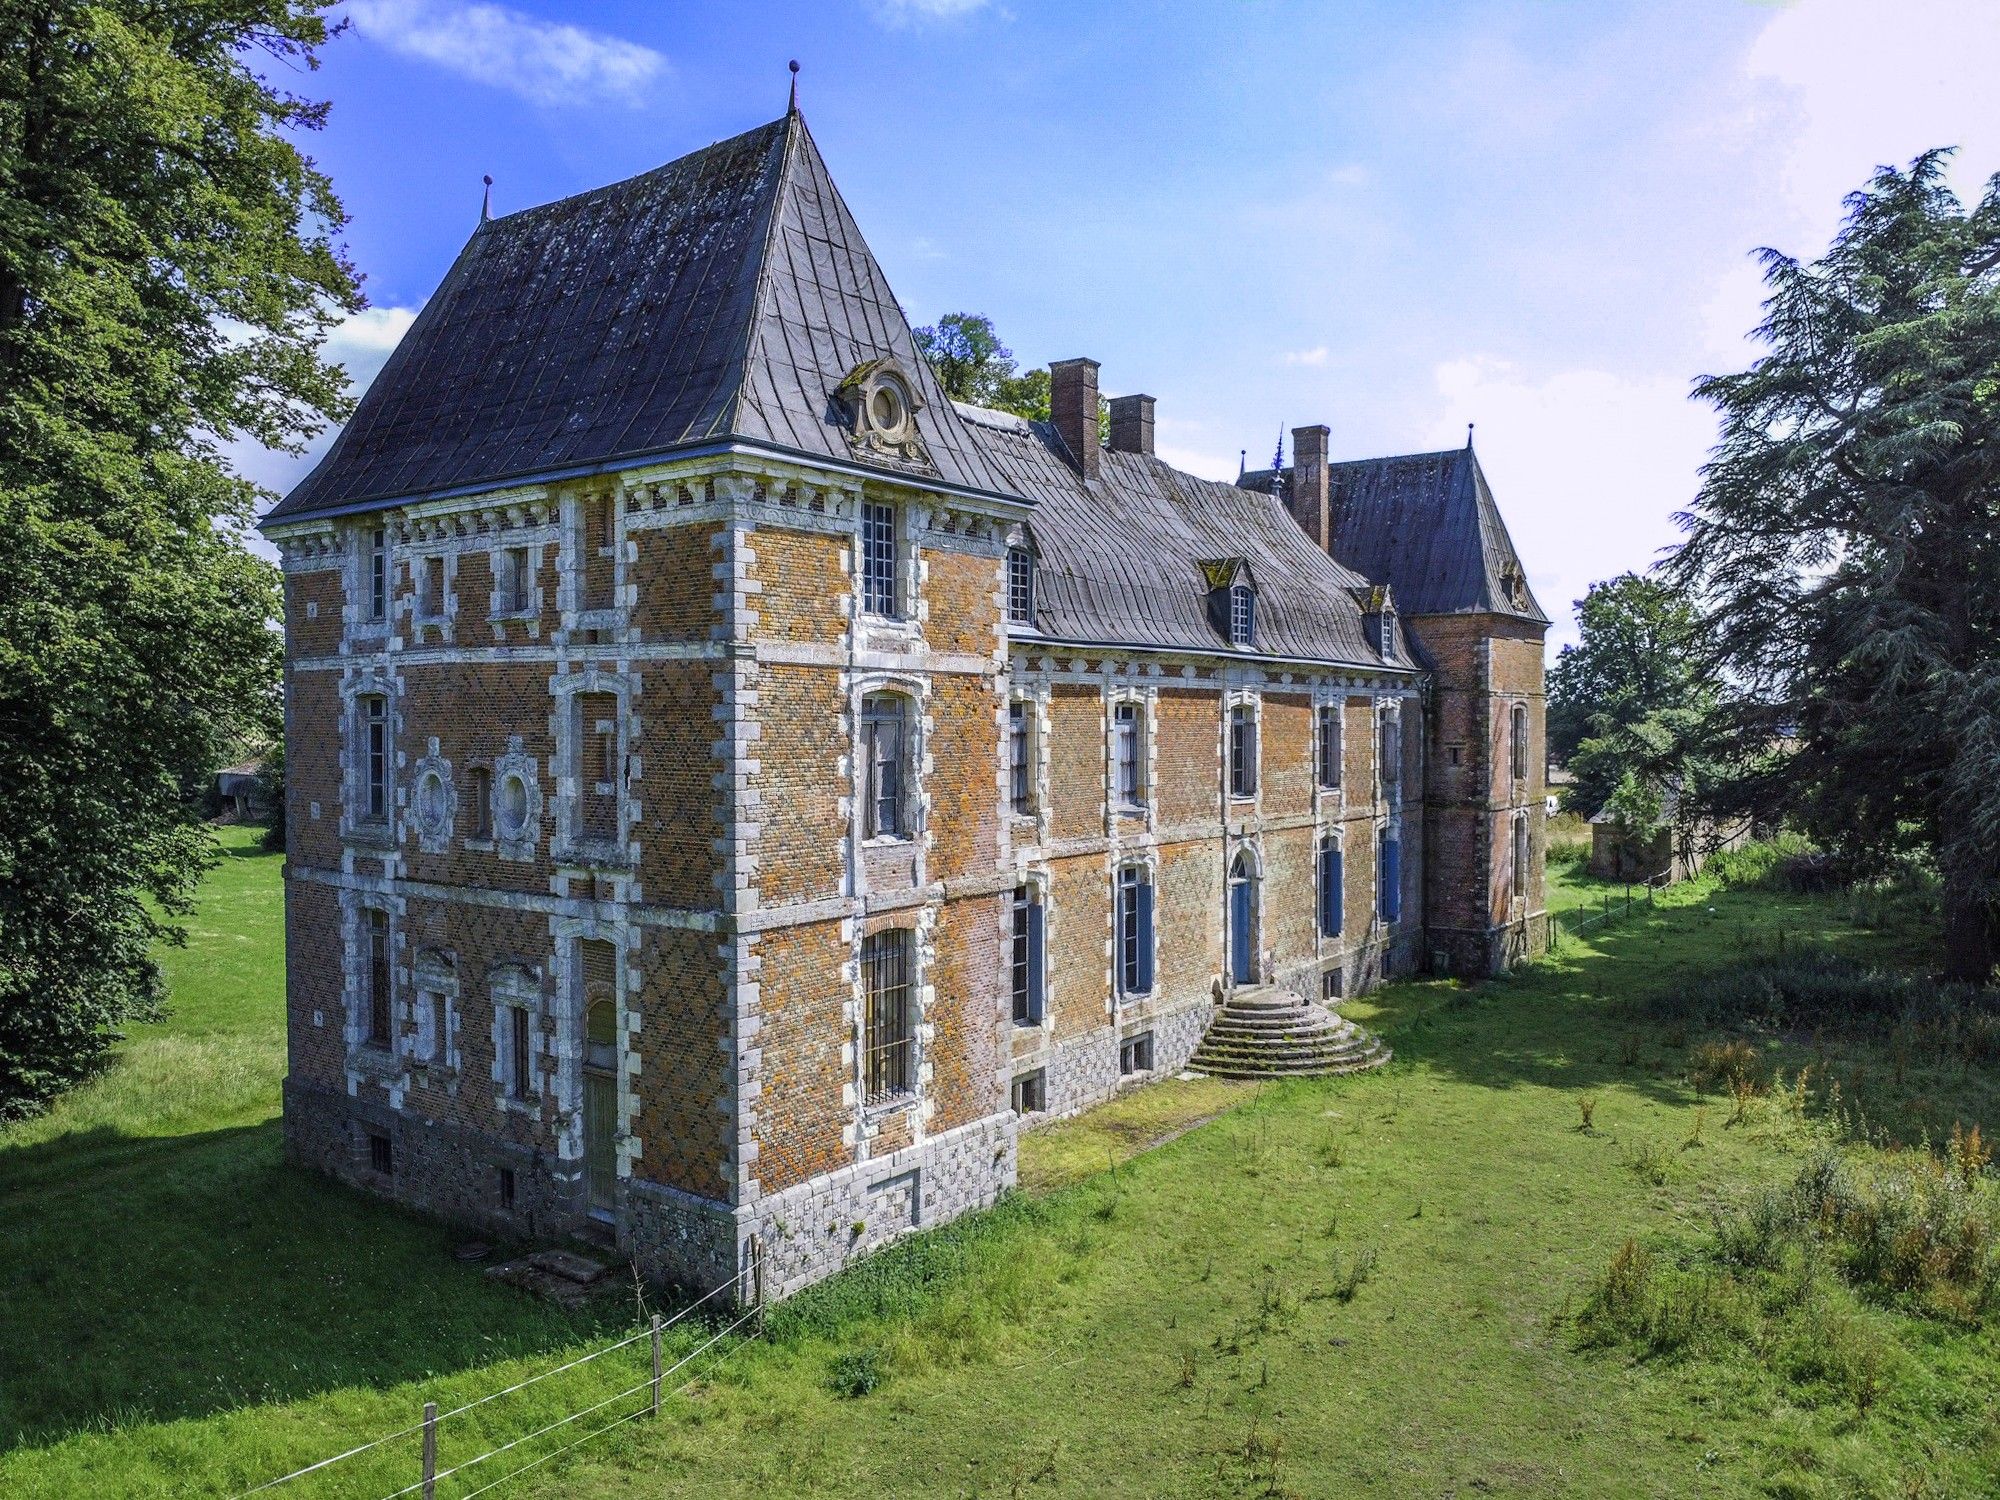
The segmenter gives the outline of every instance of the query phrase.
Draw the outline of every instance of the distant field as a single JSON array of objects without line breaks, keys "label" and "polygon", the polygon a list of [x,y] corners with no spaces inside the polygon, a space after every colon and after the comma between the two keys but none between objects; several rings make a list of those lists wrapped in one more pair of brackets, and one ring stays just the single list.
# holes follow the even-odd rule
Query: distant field
[{"label": "distant field", "polygon": [[[1719,1034],[1647,1018],[1640,997],[1701,990],[1708,974],[1808,940],[1906,962],[1924,951],[1895,910],[1696,883],[1595,929],[1520,977],[1484,985],[1399,983],[1346,1007],[1390,1038],[1398,1061],[1373,1076],[1271,1087],[1169,1083],[1028,1139],[1021,1193],[994,1211],[899,1246],[773,1312],[765,1339],[719,1342],[660,1420],[631,1423],[492,1491],[499,1496],[1974,1495],[2000,1488],[2000,1346],[1986,1309],[1950,1321],[1854,1290],[1830,1273],[1732,1271],[1713,1260],[1713,1225],[1838,1142],[1828,1079],[1889,1138],[1942,1140],[1955,1120],[2000,1122],[1993,1070],[1929,1064],[1889,1045],[1735,1030],[1760,1093],[1690,1085]],[[597,1346],[638,1312],[623,1298],[581,1321],[495,1287],[449,1259],[450,1233],[282,1166],[275,1122],[281,1061],[277,862],[236,837],[173,968],[177,1014],[126,1043],[122,1067],[0,1144],[0,1493],[38,1495],[233,1494],[296,1465],[411,1423],[425,1398],[452,1405]],[[1636,1342],[1587,1322],[1628,1239],[1658,1271],[1722,1299],[1699,1340]],[[443,1460],[456,1463],[619,1389],[643,1374],[635,1348],[446,1425]],[[383,1496],[415,1480],[415,1439],[407,1436],[272,1494]],[[581,1423],[438,1486],[452,1500],[588,1427]],[[1858,1171],[1915,1159],[1846,1144]],[[695,1347],[683,1324],[668,1352]]]}]

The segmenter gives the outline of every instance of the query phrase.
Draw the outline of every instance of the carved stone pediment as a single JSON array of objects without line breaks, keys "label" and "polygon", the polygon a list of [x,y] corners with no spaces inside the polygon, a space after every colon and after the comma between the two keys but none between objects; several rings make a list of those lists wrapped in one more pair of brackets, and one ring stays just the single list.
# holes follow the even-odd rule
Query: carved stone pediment
[{"label": "carved stone pediment", "polygon": [[859,456],[887,458],[902,463],[928,463],[928,453],[916,427],[916,414],[924,406],[915,382],[895,359],[883,358],[860,363],[832,392],[845,419],[849,445]]}]

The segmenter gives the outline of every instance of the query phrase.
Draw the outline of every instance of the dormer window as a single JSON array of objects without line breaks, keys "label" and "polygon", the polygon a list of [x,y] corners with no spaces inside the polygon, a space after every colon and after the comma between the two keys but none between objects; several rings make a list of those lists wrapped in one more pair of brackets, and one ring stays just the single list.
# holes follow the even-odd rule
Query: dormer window
[{"label": "dormer window", "polygon": [[1396,614],[1393,608],[1385,607],[1378,617],[1378,629],[1379,633],[1378,648],[1385,660],[1395,660],[1398,654],[1397,641]]},{"label": "dormer window", "polygon": [[878,358],[855,367],[833,392],[846,413],[849,445],[859,454],[913,462],[925,462],[926,455],[915,419],[923,404],[911,379],[895,360]]},{"label": "dormer window", "polygon": [[1007,592],[1007,612],[1010,623],[1032,625],[1034,618],[1034,561],[1032,553],[1025,548],[1015,547],[1008,551]]},{"label": "dormer window", "polygon": [[1232,645],[1249,648],[1255,645],[1256,604],[1255,593],[1247,583],[1238,582],[1229,589],[1229,640]]}]

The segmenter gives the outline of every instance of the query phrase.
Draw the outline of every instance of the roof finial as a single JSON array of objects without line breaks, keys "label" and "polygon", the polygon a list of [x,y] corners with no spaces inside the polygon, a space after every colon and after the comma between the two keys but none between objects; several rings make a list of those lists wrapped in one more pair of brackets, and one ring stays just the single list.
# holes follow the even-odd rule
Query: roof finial
[{"label": "roof finial", "polygon": [[1271,483],[1271,494],[1282,495],[1284,486],[1283,468],[1284,450],[1284,425],[1281,419],[1272,468]]},{"label": "roof finial", "polygon": [[788,65],[791,76],[790,93],[788,104],[788,113],[797,111],[797,88],[800,65],[797,59],[791,59]]},{"label": "roof finial", "polygon": [[1467,449],[1471,450],[1473,446],[1473,439],[1474,423],[1469,421],[1467,425]]},{"label": "roof finial", "polygon": [[1247,448],[1239,449],[1239,482],[1247,472]]},{"label": "roof finial", "polygon": [[482,203],[481,218],[482,223],[490,221],[491,191],[493,180],[492,175],[488,174],[483,176],[484,188],[484,195]]}]

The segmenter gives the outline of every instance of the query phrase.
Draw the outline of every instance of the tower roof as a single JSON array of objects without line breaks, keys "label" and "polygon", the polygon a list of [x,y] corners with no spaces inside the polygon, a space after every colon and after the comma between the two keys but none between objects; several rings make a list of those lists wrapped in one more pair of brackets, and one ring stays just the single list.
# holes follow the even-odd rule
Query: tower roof
[{"label": "tower roof", "polygon": [[[737,439],[817,458],[859,462],[992,493],[1006,488],[931,375],[882,272],[834,186],[800,113],[786,117],[627,180],[480,224],[318,466],[267,516],[270,521],[406,501],[459,488],[594,467],[712,441]],[[914,463],[852,452],[830,393],[858,365],[893,358],[917,388],[916,428],[928,459]]]}]

